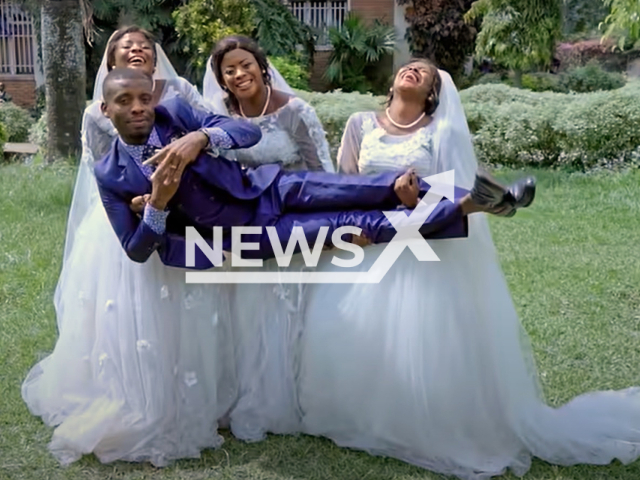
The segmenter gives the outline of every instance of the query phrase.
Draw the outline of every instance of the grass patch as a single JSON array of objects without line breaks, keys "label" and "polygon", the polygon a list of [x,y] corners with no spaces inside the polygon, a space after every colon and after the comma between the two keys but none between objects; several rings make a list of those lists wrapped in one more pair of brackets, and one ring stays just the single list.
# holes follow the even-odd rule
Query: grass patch
[{"label": "grass patch", "polygon": [[[625,174],[576,174],[537,172],[540,190],[535,205],[510,220],[491,218],[492,231],[518,312],[531,337],[541,379],[548,401],[556,406],[585,391],[640,385],[640,254],[640,200],[637,195],[640,176],[638,171]],[[68,166],[8,165],[0,168],[0,341],[0,480],[46,479],[199,480],[203,479],[302,480],[390,480],[439,479],[444,477],[395,461],[335,447],[329,440],[306,437],[270,436],[266,441],[248,445],[229,438],[219,451],[206,451],[200,460],[183,460],[166,469],[121,462],[103,466],[91,455],[67,468],[60,468],[46,450],[52,431],[29,413],[20,396],[20,385],[33,364],[53,349],[57,335],[52,296],[59,274],[68,206],[71,198],[74,170]],[[586,466],[559,468],[536,461],[525,480],[628,480],[640,478],[640,462],[625,467],[616,463],[606,467]],[[522,174],[503,170],[499,176],[507,179]]]}]

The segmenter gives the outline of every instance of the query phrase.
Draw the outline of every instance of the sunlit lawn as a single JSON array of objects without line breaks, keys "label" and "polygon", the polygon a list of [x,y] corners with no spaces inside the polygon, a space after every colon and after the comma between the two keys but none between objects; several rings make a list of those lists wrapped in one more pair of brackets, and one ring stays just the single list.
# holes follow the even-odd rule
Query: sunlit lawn
[{"label": "sunlit lawn", "polygon": [[[541,184],[535,205],[510,221],[491,219],[494,237],[521,319],[532,338],[542,382],[549,402],[557,405],[584,391],[640,385],[640,173],[585,175],[536,172]],[[0,465],[0,480],[11,479],[190,479],[320,480],[433,479],[441,477],[396,461],[338,448],[329,441],[314,438],[273,436],[261,443],[245,444],[229,438],[221,450],[205,452],[200,460],[179,461],[175,466],[161,470],[145,465],[121,463],[102,465],[91,455],[67,468],[60,468],[46,450],[52,431],[30,415],[20,396],[20,385],[31,366],[54,348],[57,334],[52,298],[60,267],[65,225],[74,174],[72,168],[56,167],[43,168],[11,165],[0,167]],[[537,461],[526,480],[568,479],[579,480],[640,479],[640,462],[626,466],[556,468]]]}]

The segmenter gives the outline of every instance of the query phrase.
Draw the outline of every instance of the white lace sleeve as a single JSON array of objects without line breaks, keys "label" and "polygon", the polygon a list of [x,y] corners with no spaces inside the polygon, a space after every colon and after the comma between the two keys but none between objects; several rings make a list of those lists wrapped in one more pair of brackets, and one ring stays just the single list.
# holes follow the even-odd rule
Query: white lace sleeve
[{"label": "white lace sleeve", "polygon": [[331,159],[329,146],[324,129],[314,109],[309,104],[298,98],[291,100],[295,103],[295,108],[293,109],[296,113],[294,121],[293,135],[307,169],[312,170],[324,170],[330,172],[335,172],[334,164]]},{"label": "white lace sleeve", "polygon": [[355,113],[350,116],[346,124],[337,156],[337,164],[339,173],[352,174],[359,174],[358,162],[360,153],[360,148],[362,140],[362,113]]}]

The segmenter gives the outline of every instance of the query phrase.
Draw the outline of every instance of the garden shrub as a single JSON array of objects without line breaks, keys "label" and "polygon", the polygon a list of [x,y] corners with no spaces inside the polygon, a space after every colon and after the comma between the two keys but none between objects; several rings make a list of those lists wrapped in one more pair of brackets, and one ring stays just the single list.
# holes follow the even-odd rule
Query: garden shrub
[{"label": "garden shrub", "polygon": [[309,82],[309,72],[305,65],[303,65],[301,61],[297,61],[290,57],[281,57],[270,57],[269,59],[272,64],[287,82],[291,88],[299,90],[310,91]]},{"label": "garden shrub", "polygon": [[[501,84],[475,86],[460,92],[479,161],[486,164],[516,167],[548,167],[584,170],[601,167],[638,166],[640,157],[640,83],[633,82],[615,90],[581,94],[573,93],[537,92],[509,87]],[[334,159],[347,120],[353,112],[382,110],[385,97],[338,92],[299,92],[300,96],[314,107],[325,128]]]},{"label": "garden shrub", "polygon": [[[7,141],[8,137],[7,130],[6,126],[2,123],[0,121],[0,154],[3,154],[4,150],[4,146]],[[4,157],[0,157],[1,160]]]},{"label": "garden shrub", "polygon": [[612,90],[620,88],[625,85],[625,80],[622,74],[605,71],[597,62],[592,62],[583,67],[579,67],[560,74],[560,83],[563,90],[581,93],[593,92],[601,90]]},{"label": "garden shrub", "polygon": [[484,163],[517,166],[542,166],[565,167],[582,170],[604,166],[615,166],[631,162],[640,142],[640,84],[633,82],[620,89],[582,94],[538,93],[515,89],[502,85],[489,85],[474,87],[461,93],[470,128],[474,134],[474,140],[478,159]]},{"label": "garden shrub", "polygon": [[30,128],[33,124],[33,119],[27,110],[18,106],[11,102],[7,102],[3,103],[0,103],[0,121],[4,126],[7,136],[6,141],[11,142],[22,143],[28,141],[29,131]]},{"label": "garden shrub", "polygon": [[29,131],[29,142],[34,144],[38,146],[40,153],[45,154],[46,152],[46,146],[48,131],[47,132],[46,114],[44,111],[36,123],[32,125]]},{"label": "garden shrub", "polygon": [[534,73],[524,74],[522,77],[522,88],[536,92],[551,91],[564,93],[568,93],[569,89],[561,82],[561,77],[550,73],[538,72],[540,73]]}]

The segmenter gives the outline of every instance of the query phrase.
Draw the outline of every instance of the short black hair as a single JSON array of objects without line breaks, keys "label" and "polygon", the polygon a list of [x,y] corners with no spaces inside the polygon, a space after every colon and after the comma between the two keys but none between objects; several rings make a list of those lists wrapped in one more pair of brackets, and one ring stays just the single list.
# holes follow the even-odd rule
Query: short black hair
[{"label": "short black hair", "polygon": [[154,62],[155,67],[157,60],[156,41],[151,33],[141,27],[134,25],[130,26],[124,27],[114,32],[107,45],[107,70],[110,71],[115,65],[115,52],[118,42],[126,35],[132,33],[140,33],[151,43],[152,47]]},{"label": "short black hair", "polygon": [[115,82],[119,80],[144,80],[148,81],[150,86],[153,88],[153,80],[150,75],[137,69],[129,68],[115,68],[108,73],[103,82],[103,99],[106,101],[114,95]]}]

